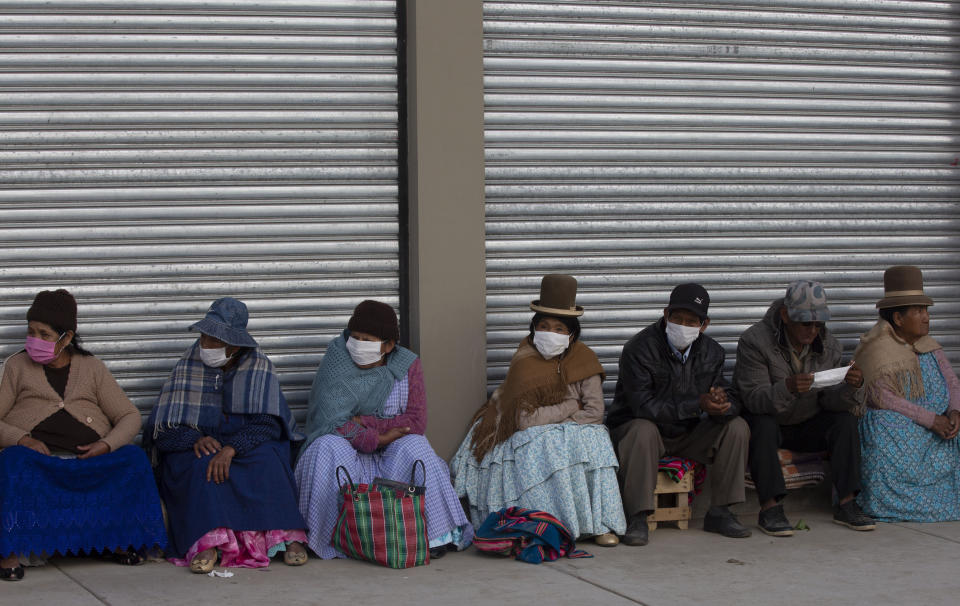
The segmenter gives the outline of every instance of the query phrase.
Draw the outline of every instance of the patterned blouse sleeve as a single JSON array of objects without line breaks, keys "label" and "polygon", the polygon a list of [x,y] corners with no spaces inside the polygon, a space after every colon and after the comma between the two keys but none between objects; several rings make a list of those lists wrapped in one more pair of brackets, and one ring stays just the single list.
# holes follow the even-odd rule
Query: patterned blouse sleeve
[{"label": "patterned blouse sleeve", "polygon": [[196,441],[204,435],[199,431],[190,427],[184,426],[177,426],[160,431],[154,442],[159,452],[164,453],[181,452],[191,450]]},{"label": "patterned blouse sleeve", "polygon": [[879,383],[877,393],[878,399],[870,398],[868,402],[873,408],[891,410],[902,414],[917,423],[928,429],[932,428],[936,416],[933,412],[915,404],[897,395],[885,385]]},{"label": "patterned blouse sleeve", "polygon": [[358,424],[350,420],[336,430],[343,437],[349,441],[353,448],[360,452],[367,453],[371,453],[377,450],[379,442],[379,433],[375,427],[370,427]]},{"label": "patterned blouse sleeve", "polygon": [[360,417],[365,427],[375,428],[378,434],[382,434],[392,428],[399,427],[409,427],[412,434],[424,434],[427,422],[427,405],[422,367],[419,357],[414,362],[408,371],[408,397],[406,411],[389,419],[381,419],[371,416]]},{"label": "patterned blouse sleeve", "polygon": [[252,414],[246,424],[238,431],[230,436],[229,440],[224,440],[224,445],[232,446],[237,454],[241,456],[250,452],[268,440],[279,440],[283,434],[283,429],[278,419],[270,414]]},{"label": "patterned blouse sleeve", "polygon": [[942,375],[946,381],[950,397],[948,410],[960,410],[960,381],[943,351],[937,349],[934,353],[939,365]]}]

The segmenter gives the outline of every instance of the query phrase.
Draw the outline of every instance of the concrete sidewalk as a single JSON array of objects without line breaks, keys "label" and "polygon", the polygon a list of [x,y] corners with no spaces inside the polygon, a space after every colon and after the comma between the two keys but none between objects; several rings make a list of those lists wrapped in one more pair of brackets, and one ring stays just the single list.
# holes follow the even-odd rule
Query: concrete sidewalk
[{"label": "concrete sidewalk", "polygon": [[[132,605],[302,605],[339,603],[368,604],[576,604],[644,605],[654,606],[700,604],[732,605],[897,604],[956,605],[960,600],[960,523],[922,524],[880,524],[874,532],[855,532],[832,523],[826,510],[786,511],[794,522],[802,519],[812,528],[791,538],[771,538],[755,529],[752,538],[735,540],[703,532],[697,519],[686,532],[664,527],[653,532],[649,546],[601,548],[587,541],[580,545],[596,557],[532,565],[480,554],[474,550],[448,555],[428,566],[409,570],[391,570],[351,560],[322,561],[314,558],[301,568],[288,568],[278,561],[263,570],[232,569],[236,575],[229,579],[198,576],[164,562],[149,562],[134,569],[84,558],[56,558],[43,568],[28,568],[23,582],[0,584],[0,605],[55,604],[59,606]],[[743,512],[741,519],[746,523],[755,521],[755,514]]]}]

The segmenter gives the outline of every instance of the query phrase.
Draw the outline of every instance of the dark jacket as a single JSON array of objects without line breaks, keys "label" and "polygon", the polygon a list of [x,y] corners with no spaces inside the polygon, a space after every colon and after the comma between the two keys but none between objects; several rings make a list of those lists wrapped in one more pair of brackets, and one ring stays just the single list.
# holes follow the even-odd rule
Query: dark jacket
[{"label": "dark jacket", "polygon": [[[690,431],[704,418],[722,422],[738,414],[739,410],[736,394],[732,393],[722,375],[725,353],[722,347],[714,339],[702,334],[690,345],[691,349],[687,361],[682,363],[671,351],[665,332],[665,320],[662,318],[630,339],[622,350],[619,366],[619,374],[614,397],[606,422],[609,427],[613,428],[635,418],[647,419],[656,423],[663,437],[676,437]],[[726,388],[732,406],[723,417],[708,417],[700,408],[699,396],[715,386]]]},{"label": "dark jacket", "polygon": [[[850,411],[861,397],[857,389],[845,383],[796,395],[787,390],[785,379],[794,374],[791,364],[789,348],[779,311],[783,304],[782,298],[773,302],[762,320],[745,331],[739,339],[733,380],[746,410],[754,414],[775,415],[781,425],[798,424],[815,416],[822,409],[836,411]],[[803,370],[806,374],[842,366],[842,347],[836,338],[824,327],[811,345],[810,354],[805,360]]]}]

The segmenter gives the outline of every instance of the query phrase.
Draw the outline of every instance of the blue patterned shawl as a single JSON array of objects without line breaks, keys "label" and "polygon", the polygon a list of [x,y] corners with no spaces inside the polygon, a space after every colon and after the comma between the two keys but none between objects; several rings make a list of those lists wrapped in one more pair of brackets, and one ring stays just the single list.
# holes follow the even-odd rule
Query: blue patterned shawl
[{"label": "blue patterned shawl", "polygon": [[181,425],[188,426],[207,433],[219,426],[223,412],[238,414],[268,414],[279,418],[286,429],[287,438],[294,441],[302,439],[281,390],[277,373],[272,363],[258,348],[247,351],[227,377],[232,383],[232,396],[229,402],[223,402],[223,389],[224,373],[219,369],[206,366],[200,358],[198,339],[175,365],[163,387],[147,423],[148,431],[144,438],[155,438],[161,430]]},{"label": "blue patterned shawl", "polygon": [[331,342],[315,376],[310,393],[306,423],[307,438],[302,448],[306,449],[313,440],[321,436],[333,433],[353,417],[359,415],[371,415],[383,418],[384,406],[395,382],[404,378],[417,358],[415,353],[398,345],[387,356],[385,365],[362,370],[353,362],[345,345],[349,331],[345,331]]}]

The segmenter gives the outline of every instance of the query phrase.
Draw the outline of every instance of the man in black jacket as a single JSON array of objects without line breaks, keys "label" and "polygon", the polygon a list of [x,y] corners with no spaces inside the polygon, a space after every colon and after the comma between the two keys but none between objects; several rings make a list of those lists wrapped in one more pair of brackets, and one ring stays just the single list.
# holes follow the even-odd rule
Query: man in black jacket
[{"label": "man in black jacket", "polygon": [[712,502],[704,520],[704,530],[736,538],[748,537],[752,533],[739,522],[727,506],[745,501],[744,475],[749,443],[749,426],[738,416],[739,404],[722,375],[725,352],[717,342],[703,334],[708,325],[709,294],[700,284],[681,284],[673,290],[662,318],[633,337],[623,348],[614,399],[606,421],[620,461],[619,478],[628,526],[622,542],[628,545],[644,545],[648,542],[647,515],[655,509],[655,489],[659,459],[665,455],[679,456],[713,464],[709,474]]}]

